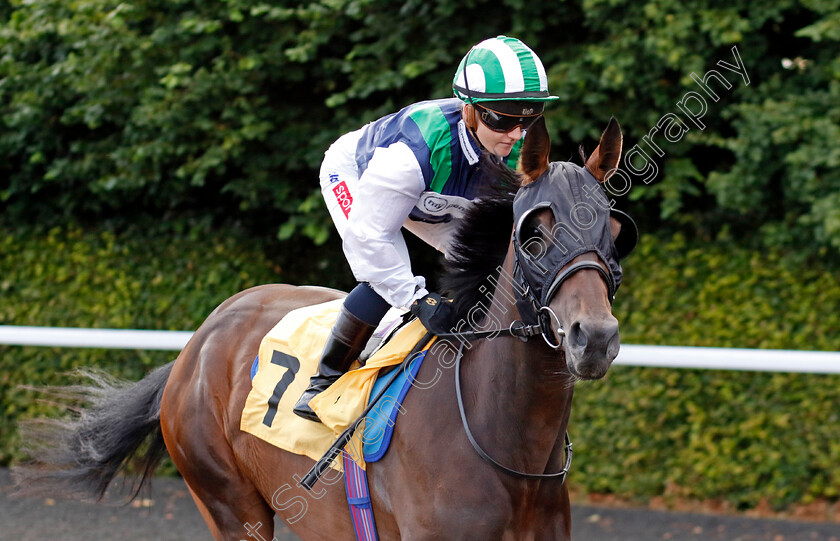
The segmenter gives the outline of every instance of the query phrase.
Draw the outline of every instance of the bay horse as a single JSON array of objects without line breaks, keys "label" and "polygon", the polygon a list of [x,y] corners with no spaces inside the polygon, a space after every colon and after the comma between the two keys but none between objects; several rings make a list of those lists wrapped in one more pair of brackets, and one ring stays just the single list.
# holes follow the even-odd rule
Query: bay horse
[{"label": "bay horse", "polygon": [[[579,202],[590,196],[579,192],[581,186],[596,186],[620,161],[622,139],[618,123],[612,118],[597,147],[582,167],[564,162],[548,163],[549,137],[543,120],[530,129],[521,154],[519,172],[493,162],[482,163],[510,188],[478,204],[467,216],[449,264],[448,286],[456,314],[475,328],[510,328],[536,321],[543,333],[528,339],[507,335],[473,341],[439,340],[425,360],[415,380],[425,383],[406,395],[388,454],[367,466],[374,514],[381,540],[571,540],[570,506],[565,477],[551,478],[566,465],[565,441],[575,381],[604,377],[619,349],[618,323],[610,309],[620,277],[622,222],[612,217],[603,192],[584,218],[590,229],[573,227],[556,212],[558,203],[569,194],[552,194],[553,186],[571,174],[593,183],[577,185]],[[210,314],[177,357],[134,384],[112,385],[105,381],[88,388],[92,404],[74,422],[59,421],[64,430],[48,442],[52,450],[16,472],[20,487],[55,485],[101,497],[116,474],[134,460],[143,466],[137,491],[168,451],[216,540],[272,539],[275,513],[303,540],[354,539],[354,532],[344,492],[333,470],[309,493],[298,482],[314,464],[311,458],[283,451],[240,429],[241,412],[252,385],[249,370],[263,336],[291,310],[340,298],[345,294],[327,288],[274,284],[251,288],[227,299]],[[460,415],[462,408],[476,444],[506,470],[480,457],[469,440]],[[577,238],[577,243],[560,247],[555,231]],[[533,202],[517,212],[518,196],[527,191]],[[606,240],[587,241],[595,229],[606,231]]]}]

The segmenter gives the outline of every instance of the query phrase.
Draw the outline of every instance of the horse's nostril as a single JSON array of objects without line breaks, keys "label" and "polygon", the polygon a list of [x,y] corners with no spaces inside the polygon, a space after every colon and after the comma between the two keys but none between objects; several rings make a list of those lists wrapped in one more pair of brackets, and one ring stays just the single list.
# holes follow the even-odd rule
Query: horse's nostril
[{"label": "horse's nostril", "polygon": [[576,322],[571,325],[568,335],[569,343],[570,347],[579,348],[585,348],[587,344],[587,335],[580,322]]},{"label": "horse's nostril", "polygon": [[569,347],[577,350],[602,348],[609,349],[615,349],[618,339],[618,324],[617,320],[611,321],[588,321],[584,319],[575,322],[571,325],[568,332],[566,333]]}]

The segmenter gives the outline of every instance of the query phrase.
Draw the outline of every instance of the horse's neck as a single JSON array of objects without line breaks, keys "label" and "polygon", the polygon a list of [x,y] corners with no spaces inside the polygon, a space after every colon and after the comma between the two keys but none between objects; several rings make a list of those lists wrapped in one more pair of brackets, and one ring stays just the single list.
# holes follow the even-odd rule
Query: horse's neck
[{"label": "horse's neck", "polygon": [[[544,468],[552,469],[549,462],[552,457],[556,460],[568,422],[574,382],[567,373],[562,352],[551,350],[540,337],[532,337],[526,343],[515,337],[498,337],[476,342],[463,360],[463,391],[471,425],[475,425],[480,443],[486,445],[490,454],[509,467],[527,468],[528,473],[542,472]],[[516,287],[511,281],[512,257],[510,252],[504,264],[504,273],[494,294],[487,321],[500,322],[505,328],[515,319],[521,319],[513,301]]]}]

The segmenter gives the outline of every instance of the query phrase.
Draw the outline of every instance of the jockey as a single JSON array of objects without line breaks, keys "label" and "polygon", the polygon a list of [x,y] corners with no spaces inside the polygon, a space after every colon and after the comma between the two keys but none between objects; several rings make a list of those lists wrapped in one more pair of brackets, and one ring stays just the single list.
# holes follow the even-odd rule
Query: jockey
[{"label": "jockey", "polygon": [[318,422],[318,418],[309,405],[310,400],[337,380],[358,357],[379,322],[391,306],[410,308],[414,312],[433,309],[441,297],[425,289],[425,279],[412,273],[408,251],[401,230],[402,226],[444,254],[466,210],[492,180],[484,177],[478,165],[481,153],[494,154],[515,167],[525,130],[541,116],[546,102],[558,99],[548,93],[546,73],[538,56],[518,39],[500,36],[478,43],[462,60],[453,79],[454,98],[418,102],[339,138],[326,152],[320,172],[320,185],[331,216],[343,241],[343,250],[358,284],[347,296],[321,356],[319,369],[293,410],[297,415]]}]

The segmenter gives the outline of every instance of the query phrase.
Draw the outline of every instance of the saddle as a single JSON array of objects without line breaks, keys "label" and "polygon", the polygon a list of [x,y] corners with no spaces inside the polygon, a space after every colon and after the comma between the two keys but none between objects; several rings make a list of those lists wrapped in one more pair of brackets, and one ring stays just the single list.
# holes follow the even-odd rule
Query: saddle
[{"label": "saddle", "polygon": [[[400,364],[427,332],[418,319],[403,324],[403,312],[393,311],[387,315],[357,362],[334,384],[314,398],[310,405],[323,422],[317,424],[292,414],[292,408],[316,370],[323,346],[343,301],[339,300],[291,311],[262,340],[258,355],[251,368],[252,389],[247,398],[242,415],[240,429],[287,451],[307,456],[318,461],[343,431],[363,414],[371,396],[379,396],[383,382],[376,386],[380,371]],[[386,452],[400,406],[432,342],[428,342],[422,352],[401,369],[402,374],[389,376],[393,381],[377,405],[372,407],[346,448],[349,457],[364,469],[366,462],[378,461]],[[334,460],[330,466],[343,472],[343,460]]]}]

